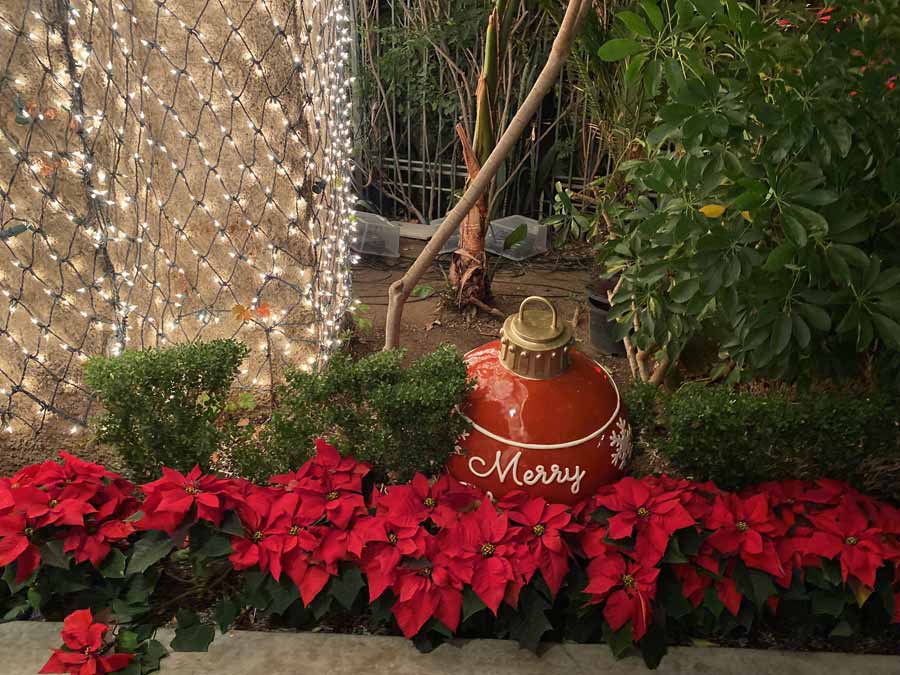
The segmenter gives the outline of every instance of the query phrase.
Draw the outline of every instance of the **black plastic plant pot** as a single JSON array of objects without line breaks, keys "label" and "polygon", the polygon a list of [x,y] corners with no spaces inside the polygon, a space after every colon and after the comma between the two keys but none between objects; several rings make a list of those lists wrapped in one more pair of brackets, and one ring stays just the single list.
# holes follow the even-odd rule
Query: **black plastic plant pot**
[{"label": "black plastic plant pot", "polygon": [[613,356],[625,356],[625,347],[622,340],[617,340],[614,336],[615,322],[608,319],[610,304],[605,292],[588,289],[589,318],[589,335],[592,346],[601,353]]}]

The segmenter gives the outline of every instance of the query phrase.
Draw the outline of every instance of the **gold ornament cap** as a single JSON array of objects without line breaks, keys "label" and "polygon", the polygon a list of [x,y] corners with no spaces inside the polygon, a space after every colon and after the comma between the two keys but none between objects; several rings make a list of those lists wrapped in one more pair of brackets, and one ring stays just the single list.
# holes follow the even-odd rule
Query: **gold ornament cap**
[{"label": "gold ornament cap", "polygon": [[[505,321],[500,333],[500,361],[508,369],[523,377],[531,379],[549,379],[555,377],[565,371],[569,364],[569,346],[573,339],[573,329],[567,322],[559,320],[555,306],[546,298],[538,296],[530,296],[522,302],[517,313],[508,317]],[[533,306],[544,304],[549,310],[537,309]]]}]

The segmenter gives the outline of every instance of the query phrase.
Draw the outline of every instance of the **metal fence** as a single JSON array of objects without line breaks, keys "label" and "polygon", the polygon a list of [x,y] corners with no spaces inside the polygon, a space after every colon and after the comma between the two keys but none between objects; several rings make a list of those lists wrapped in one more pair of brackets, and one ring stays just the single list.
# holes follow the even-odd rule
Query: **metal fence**
[{"label": "metal fence", "polygon": [[[351,10],[359,51],[355,54],[358,140],[355,180],[362,207],[394,219],[427,222],[444,215],[465,184],[466,172],[454,127],[460,121],[472,135],[475,92],[482,58],[484,29],[492,3],[481,0],[357,0]],[[490,198],[494,217],[518,213],[539,219],[552,213],[556,181],[577,192],[606,169],[603,130],[593,123],[578,64],[569,64],[496,180]],[[497,128],[503,129],[528,92],[545,61],[557,27],[557,18],[533,1],[519,0],[511,9],[507,48],[501,58],[501,118]]]}]

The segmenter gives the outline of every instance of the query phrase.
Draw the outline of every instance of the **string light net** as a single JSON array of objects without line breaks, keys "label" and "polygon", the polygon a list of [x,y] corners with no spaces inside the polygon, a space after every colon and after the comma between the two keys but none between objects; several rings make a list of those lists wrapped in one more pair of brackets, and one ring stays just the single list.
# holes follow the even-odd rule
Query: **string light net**
[{"label": "string light net", "polygon": [[10,432],[39,432],[52,422],[63,422],[76,433],[91,415],[91,395],[81,383],[81,363],[91,355],[157,347],[190,340],[232,336],[245,341],[254,352],[242,373],[243,386],[271,387],[286,363],[311,369],[320,366],[337,343],[340,320],[350,305],[349,242],[353,226],[345,164],[350,152],[348,79],[349,20],[338,0],[80,0],[5,0],[0,7],[0,360],[0,422]]}]

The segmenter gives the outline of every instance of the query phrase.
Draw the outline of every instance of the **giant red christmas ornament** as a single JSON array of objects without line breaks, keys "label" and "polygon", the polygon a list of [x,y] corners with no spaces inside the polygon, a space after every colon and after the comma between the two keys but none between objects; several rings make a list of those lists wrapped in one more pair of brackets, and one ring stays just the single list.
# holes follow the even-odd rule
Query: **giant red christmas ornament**
[{"label": "giant red christmas ornament", "polygon": [[507,318],[498,339],[465,354],[469,375],[477,382],[462,411],[472,423],[472,430],[461,438],[448,466],[451,474],[461,481],[481,487],[496,498],[519,488],[554,503],[574,503],[594,492],[598,486],[617,480],[630,459],[632,444],[631,430],[624,413],[618,389],[607,369],[572,348],[573,332],[571,326],[558,319],[554,306],[543,297],[530,297],[523,301],[517,314]]}]

